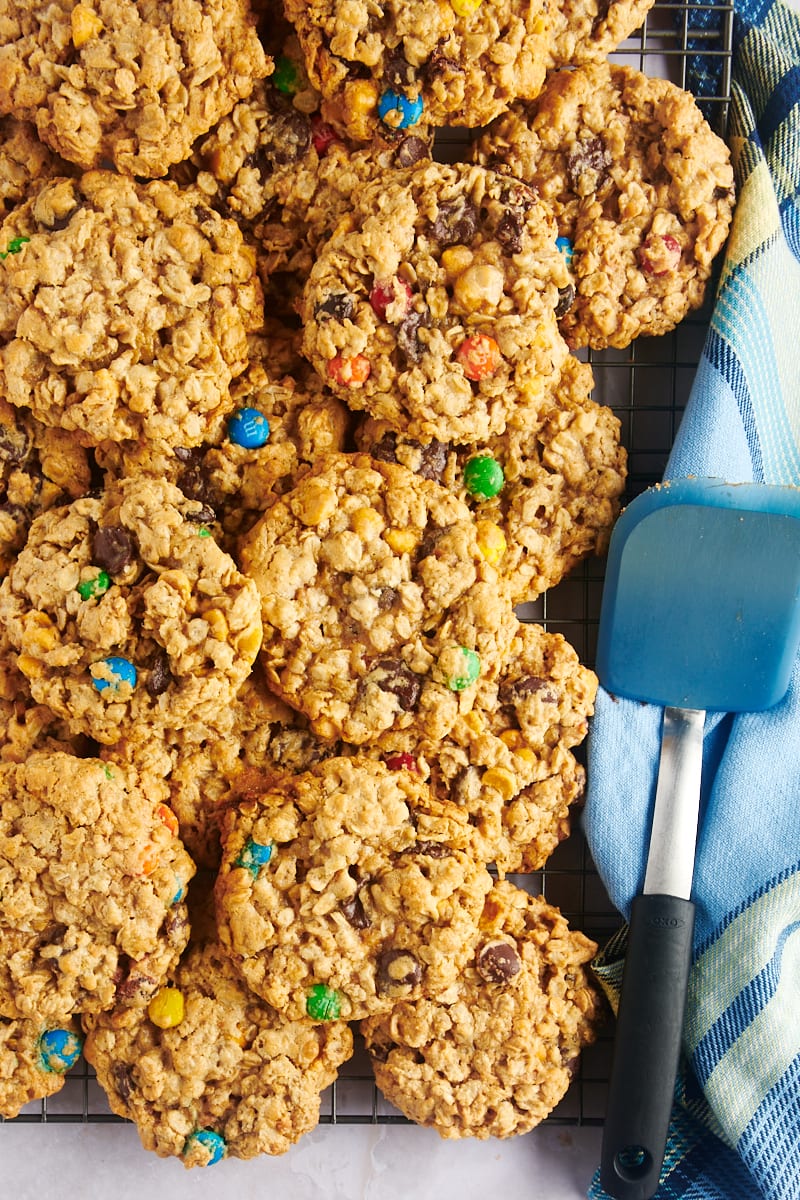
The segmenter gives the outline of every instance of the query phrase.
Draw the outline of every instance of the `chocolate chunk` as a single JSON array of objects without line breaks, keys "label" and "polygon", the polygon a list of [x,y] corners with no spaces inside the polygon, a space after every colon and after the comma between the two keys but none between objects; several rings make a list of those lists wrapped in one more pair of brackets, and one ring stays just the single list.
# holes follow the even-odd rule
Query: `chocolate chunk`
[{"label": "chocolate chunk", "polygon": [[451,856],[451,848],[442,843],[431,841],[422,841],[416,843],[413,848],[415,853],[418,853],[434,859],[442,859]]},{"label": "chocolate chunk", "polygon": [[381,588],[378,594],[378,609],[383,612],[390,611],[394,606],[398,599],[398,593],[396,589],[387,586]]},{"label": "chocolate chunk", "polygon": [[156,697],[164,693],[174,681],[170,668],[168,655],[164,652],[157,657],[151,667],[145,686],[149,695]]},{"label": "chocolate chunk", "polygon": [[415,84],[417,74],[416,69],[397,48],[396,50],[384,58],[384,77],[388,86],[394,90],[403,91]]},{"label": "chocolate chunk", "polygon": [[111,1063],[111,1074],[113,1079],[115,1090],[122,1100],[128,1100],[135,1089],[135,1085],[133,1079],[133,1070],[129,1065],[119,1062]]},{"label": "chocolate chunk", "polygon": [[353,314],[355,305],[353,296],[347,293],[331,293],[326,298],[315,306],[315,315],[318,320],[323,320],[331,318],[339,321],[343,321],[351,318]]},{"label": "chocolate chunk", "polygon": [[523,218],[519,212],[508,208],[503,214],[497,224],[496,231],[496,238],[507,254],[516,254],[522,250],[522,240]]},{"label": "chocolate chunk", "polygon": [[549,685],[549,681],[539,677],[527,676],[514,680],[508,680],[501,684],[498,690],[498,699],[501,705],[506,706],[513,705],[530,696],[540,693],[543,701],[553,703],[557,702],[557,696]]},{"label": "chocolate chunk", "polygon": [[442,479],[447,463],[449,444],[438,440],[433,441],[420,447],[420,462],[415,473],[424,479],[438,482]]},{"label": "chocolate chunk", "polygon": [[132,969],[125,979],[117,985],[116,998],[118,1002],[129,1003],[135,1001],[139,1002],[148,998],[153,992],[158,984],[158,980],[150,976]]},{"label": "chocolate chunk", "polygon": [[16,464],[24,462],[31,450],[32,440],[25,429],[16,423],[10,425],[0,424],[0,459]]},{"label": "chocolate chunk", "polygon": [[392,431],[388,431],[371,447],[369,452],[372,458],[383,462],[394,463],[398,462],[396,451],[397,447],[397,434]]},{"label": "chocolate chunk", "polygon": [[435,50],[424,65],[424,75],[427,82],[432,83],[439,79],[446,77],[453,78],[463,74],[463,69],[457,61],[439,50]]},{"label": "chocolate chunk", "polygon": [[570,284],[563,288],[559,289],[558,294],[559,300],[553,312],[558,320],[568,312],[575,300],[575,289],[574,285]]},{"label": "chocolate chunk", "polygon": [[424,308],[421,312],[411,309],[398,327],[396,337],[399,356],[403,365],[406,369],[420,361],[424,348],[418,336],[420,328],[427,326],[430,321],[430,315],[428,310]]},{"label": "chocolate chunk", "polygon": [[420,678],[399,659],[386,658],[375,661],[367,678],[373,679],[380,689],[395,696],[402,710],[407,712],[414,709],[419,699],[421,688]]},{"label": "chocolate chunk", "polygon": [[468,244],[474,239],[479,224],[479,211],[468,197],[459,197],[451,201],[445,201],[439,205],[437,215],[431,226],[431,234],[442,247],[459,243]]},{"label": "chocolate chunk", "polygon": [[216,514],[214,509],[208,505],[204,505],[198,510],[193,510],[186,512],[185,517],[189,522],[200,525],[205,525],[212,522],[216,519]]},{"label": "chocolate chunk", "polygon": [[92,558],[94,563],[104,569],[112,576],[120,573],[137,557],[137,549],[134,536],[122,525],[110,525],[97,528],[92,540]]},{"label": "chocolate chunk", "polygon": [[479,770],[474,766],[470,765],[459,770],[450,782],[449,795],[456,803],[463,805],[469,805],[477,799],[481,791],[481,776]]},{"label": "chocolate chunk", "polygon": [[407,950],[391,949],[382,952],[378,958],[376,968],[376,989],[383,994],[403,994],[420,983],[422,976],[422,970],[417,958]]},{"label": "chocolate chunk", "polygon": [[351,926],[358,930],[363,930],[371,927],[371,921],[365,909],[359,894],[357,893],[347,900],[342,902],[341,907],[343,913]]},{"label": "chocolate chunk", "polygon": [[521,961],[515,947],[508,942],[497,939],[485,943],[479,950],[476,956],[476,968],[481,977],[488,983],[498,983],[503,984],[508,982],[521,970]]},{"label": "chocolate chunk", "polygon": [[308,150],[311,144],[311,126],[308,117],[292,107],[284,111],[276,113],[271,124],[269,140],[263,143],[253,155],[253,163],[263,179],[270,177],[276,168],[297,162]]},{"label": "chocolate chunk", "polygon": [[410,135],[402,139],[395,151],[395,165],[399,168],[411,166],[429,157],[429,147],[423,139],[415,135]]},{"label": "chocolate chunk", "polygon": [[598,136],[587,141],[579,143],[567,157],[567,170],[572,188],[578,195],[585,196],[598,190],[607,178],[608,168],[611,164],[612,159],[601,137]]}]

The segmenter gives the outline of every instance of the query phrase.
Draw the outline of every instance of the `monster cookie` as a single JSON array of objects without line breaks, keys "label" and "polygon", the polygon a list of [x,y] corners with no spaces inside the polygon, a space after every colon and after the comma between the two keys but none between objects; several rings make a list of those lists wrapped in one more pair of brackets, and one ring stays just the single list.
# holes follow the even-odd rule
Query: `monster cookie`
[{"label": "monster cookie", "polygon": [[65,503],[86,493],[91,485],[91,472],[87,453],[67,431],[44,426],[23,409],[16,409],[0,398],[0,574],[5,574],[15,555],[25,542],[30,524],[34,516],[60,503]]},{"label": "monster cookie", "polygon": [[419,0],[411,5],[399,0],[376,7],[361,0],[344,6],[328,0],[287,0],[286,13],[296,25],[310,78],[325,96],[324,114],[355,139],[368,140],[377,126],[414,129],[421,121],[434,125],[482,125],[505,110],[512,98],[535,98],[542,86],[551,35],[549,6],[536,0]]},{"label": "monster cookie", "polygon": [[577,654],[561,634],[547,632],[537,624],[521,624],[495,679],[480,682],[472,711],[459,717],[448,735],[440,739],[397,733],[383,734],[372,751],[394,770],[413,770],[429,782],[434,795],[456,803],[472,824],[477,854],[483,862],[493,862],[500,872],[539,870],[570,828],[570,807],[582,798],[586,773],[570,750],[585,739],[598,685],[594,673],[580,664]]},{"label": "monster cookie", "polygon": [[59,0],[44,8],[19,0],[4,0],[0,12],[0,113],[10,113],[35,123],[40,138],[63,157],[85,169],[111,161],[120,171],[150,178],[165,174],[170,165],[186,157],[193,141],[249,93],[255,80],[268,74],[272,66],[261,47],[246,0],[83,0]]},{"label": "monster cookie", "polygon": [[335,1080],[340,1066],[352,1056],[352,1032],[343,1020],[322,1025],[284,1017],[248,990],[217,942],[192,945],[166,982],[145,1006],[101,1014],[88,1020],[87,1054],[114,1112],[135,1122],[143,1146],[162,1157],[178,1156],[186,1167],[211,1165],[224,1156],[249,1159],[259,1154],[281,1154],[318,1123],[322,1091]]},{"label": "monster cookie", "polygon": [[558,0],[551,10],[553,33],[547,64],[548,69],[572,66],[605,59],[632,33],[641,26],[647,14],[653,6],[654,0]]},{"label": "monster cookie", "polygon": [[447,987],[466,960],[492,876],[472,857],[470,825],[455,806],[432,799],[425,783],[411,772],[394,772],[382,763],[358,756],[329,758],[302,775],[276,774],[249,790],[223,820],[223,860],[215,891],[221,938],[250,987],[291,1018],[352,1019],[388,1010],[402,997],[415,997]]},{"label": "monster cookie", "polygon": [[533,599],[560,581],[583,557],[604,552],[618,510],[627,475],[627,455],[620,443],[620,422],[611,410],[590,400],[593,378],[591,366],[569,355],[538,411],[526,407],[512,416],[505,431],[478,446],[466,447],[435,440],[426,444],[397,432],[384,421],[365,419],[355,433],[358,446],[381,461],[399,462],[424,478],[432,478],[453,490],[475,512],[480,546],[507,582],[514,603]]},{"label": "monster cookie", "polygon": [[231,405],[229,385],[248,363],[246,334],[260,323],[261,290],[256,277],[254,253],[246,247],[237,225],[209,209],[200,193],[164,181],[143,185],[104,170],[74,180],[60,179],[45,184],[32,199],[13,210],[0,227],[0,393],[8,402],[29,407],[38,421],[72,431],[84,446],[110,440],[149,438],[173,445],[195,445],[215,435]]},{"label": "monster cookie", "polygon": [[600,995],[591,982],[585,966],[597,947],[581,933],[570,930],[558,909],[506,882],[497,882],[486,902],[476,949],[455,983],[439,995],[399,1001],[392,1012],[361,1022],[378,1085],[386,1098],[414,1122],[435,1128],[443,1138],[506,1136],[527,1132],[551,1112],[567,1090],[581,1048],[594,1040],[603,1009]]},{"label": "monster cookie", "polygon": [[10,116],[0,117],[0,220],[17,204],[27,199],[40,183],[52,177],[70,174],[72,168],[39,141],[35,127],[30,122],[22,121]]},{"label": "monster cookie", "polygon": [[93,1012],[150,994],[179,956],[189,936],[186,912],[182,899],[195,867],[177,836],[177,822],[170,810],[147,797],[133,772],[92,758],[81,759],[61,752],[33,752],[24,763],[0,763],[0,885],[4,899],[0,916],[0,1015],[60,1021],[73,1012]]},{"label": "monster cookie", "polygon": [[364,189],[350,219],[343,220],[321,250],[303,293],[304,351],[323,379],[355,409],[363,409],[426,442],[434,438],[472,443],[501,432],[515,407],[535,403],[568,352],[555,324],[560,289],[569,289],[569,274],[555,243],[555,226],[528,186],[477,166],[429,163],[397,173],[392,182],[379,182]]},{"label": "monster cookie", "polygon": [[294,773],[304,771],[321,759],[336,752],[335,744],[320,742],[308,729],[307,722],[268,691],[257,668],[243,683],[234,701],[214,715],[206,728],[189,725],[180,730],[152,730],[146,726],[137,726],[130,736],[103,750],[104,761],[132,763],[147,787],[150,795],[167,803],[178,819],[180,838],[199,867],[217,869],[220,861],[220,818],[252,772],[278,769]]},{"label": "monster cookie", "polygon": [[14,1118],[27,1103],[54,1095],[63,1087],[66,1073],[79,1057],[84,1041],[77,1021],[68,1018],[59,1026],[49,1026],[36,1019],[15,1019],[0,1017],[0,1116],[6,1119]]},{"label": "monster cookie", "polygon": [[672,329],[690,310],[701,305],[713,262],[726,238],[733,206],[733,174],[727,145],[709,128],[691,94],[665,80],[650,78],[629,67],[600,63],[554,74],[534,105],[513,109],[476,142],[476,157],[485,164],[502,164],[535,188],[556,217],[560,236],[567,241],[576,296],[559,325],[571,347],[624,348],[637,336],[662,334]]},{"label": "monster cookie", "polygon": [[475,525],[466,506],[447,490],[399,466],[375,461],[364,455],[339,454],[320,460],[293,490],[272,505],[241,543],[240,564],[261,592],[264,633],[261,656],[268,684],[287,703],[307,714],[317,735],[362,744],[389,729],[426,729],[431,737],[444,736],[461,712],[470,709],[478,679],[492,676],[517,626],[510,601],[478,544]]},{"label": "monster cookie", "polygon": [[253,582],[241,574],[230,557],[218,547],[205,524],[201,505],[186,499],[175,486],[148,476],[134,476],[109,486],[100,497],[89,496],[43,514],[32,523],[27,542],[0,588],[0,617],[16,655],[16,667],[28,677],[33,698],[64,718],[73,733],[85,733],[106,745],[116,741],[138,723],[174,728],[209,718],[232,700],[255,660],[261,636],[258,593]]}]

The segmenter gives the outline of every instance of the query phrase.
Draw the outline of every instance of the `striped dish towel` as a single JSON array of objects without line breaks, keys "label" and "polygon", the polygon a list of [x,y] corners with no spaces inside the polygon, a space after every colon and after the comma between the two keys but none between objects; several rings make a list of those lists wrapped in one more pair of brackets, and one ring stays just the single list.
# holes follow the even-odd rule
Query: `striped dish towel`
[{"label": "striped dish towel", "polygon": [[[765,714],[709,715],[704,739],[704,778],[693,897],[697,906],[694,953],[684,1033],[684,1057],[657,1200],[800,1200],[800,662],[785,700]],[[707,342],[664,478],[695,474],[726,479],[800,485],[800,13],[781,0],[735,0],[732,102],[728,134],[736,173],[738,201]],[[611,698],[601,690],[589,740],[589,786],[584,821],[591,851],[612,900],[625,916],[643,883],[659,751],[661,709]],[[625,946],[624,928],[601,954],[596,967],[612,999],[618,994]],[[588,1194],[594,1200],[606,1196],[596,1178]]]}]

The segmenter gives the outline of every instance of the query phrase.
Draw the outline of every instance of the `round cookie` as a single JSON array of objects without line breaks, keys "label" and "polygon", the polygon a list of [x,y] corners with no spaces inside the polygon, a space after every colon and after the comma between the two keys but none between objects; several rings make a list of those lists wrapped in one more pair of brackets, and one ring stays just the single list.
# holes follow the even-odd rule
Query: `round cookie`
[{"label": "round cookie", "polygon": [[66,723],[55,715],[46,705],[36,703],[31,696],[29,681],[16,666],[15,656],[4,629],[0,625],[0,762],[24,763],[33,750],[58,750],[83,757],[91,752],[86,739],[72,736],[66,727]]},{"label": "round cookie", "polygon": [[323,111],[328,119],[356,139],[367,140],[381,122],[391,128],[413,128],[419,124],[480,126],[505,110],[512,99],[536,97],[542,85],[551,34],[549,7],[538,0],[420,0],[413,3],[397,0],[382,4],[377,12],[370,3],[338,4],[333,0],[287,0],[286,13],[295,24],[304,53],[309,76],[325,97]]},{"label": "round cookie", "polygon": [[0,68],[0,113],[10,113],[35,123],[40,138],[66,159],[86,169],[111,161],[120,172],[152,178],[164,175],[171,164],[186,158],[194,138],[205,132],[272,69],[261,46],[247,0],[79,0],[59,0],[43,8],[21,0],[4,0]]},{"label": "round cookie", "polygon": [[223,861],[215,889],[220,936],[250,987],[290,1018],[353,1019],[390,1009],[400,997],[427,994],[450,984],[466,958],[492,877],[472,855],[470,825],[454,805],[433,801],[425,784],[410,772],[394,772],[381,763],[359,756],[329,758],[303,774],[266,777],[259,788],[252,788],[223,819]]},{"label": "round cookie", "polygon": [[545,631],[540,625],[521,623],[495,678],[480,682],[472,710],[459,718],[446,737],[437,739],[400,733],[382,735],[375,750],[392,769],[414,771],[428,781],[434,796],[456,803],[472,824],[477,855],[502,873],[540,870],[551,853],[570,831],[570,808],[583,798],[586,772],[570,750],[585,739],[597,689],[597,676],[582,664],[562,634]]},{"label": "round cookie", "polygon": [[27,199],[40,183],[50,178],[71,174],[70,166],[39,141],[35,127],[32,123],[7,115],[0,117],[0,220],[18,204]]},{"label": "round cookie", "polygon": [[436,1129],[443,1138],[507,1136],[527,1132],[547,1116],[566,1093],[581,1048],[594,1040],[602,1009],[601,999],[585,968],[597,948],[586,936],[570,929],[558,909],[506,882],[497,882],[486,902],[477,948],[456,982],[439,996],[399,1001],[393,1011],[361,1023],[378,1086],[386,1098],[414,1122]]},{"label": "round cookie", "polygon": [[555,226],[533,191],[524,184],[480,167],[430,163],[398,173],[391,183],[380,182],[364,189],[350,219],[344,219],[323,246],[305,288],[301,315],[305,320],[303,350],[320,375],[353,409],[364,410],[424,441],[437,439],[474,443],[503,430],[512,411],[524,404],[534,404],[568,352],[555,324],[560,289],[570,287],[566,265],[555,244]]},{"label": "round cookie", "polygon": [[61,752],[33,752],[24,763],[0,763],[0,885],[4,899],[0,919],[0,1015],[59,1022],[72,1013],[97,1011],[149,995],[176,961],[188,939],[187,915],[183,897],[195,867],[177,836],[177,822],[168,808],[150,800],[133,772],[92,758],[81,759]]},{"label": "round cookie", "polygon": [[568,239],[575,300],[560,320],[561,331],[571,347],[624,348],[637,336],[665,334],[702,302],[714,259],[726,240],[733,206],[733,175],[729,150],[704,119],[692,95],[666,80],[648,77],[632,68],[608,63],[599,63],[553,74],[535,104],[515,108],[476,141],[475,158],[496,168],[500,163],[537,190],[556,218],[560,237]]},{"label": "round cookie", "polygon": [[234,701],[220,710],[204,729],[191,723],[180,730],[155,730],[139,725],[129,737],[103,750],[104,761],[132,763],[148,788],[150,795],[167,803],[178,820],[180,837],[194,860],[200,868],[217,869],[220,862],[220,819],[252,773],[275,769],[296,773],[305,771],[322,758],[337,753],[336,744],[320,742],[310,731],[305,720],[266,689],[257,666],[240,688]]},{"label": "round cookie", "polygon": [[96,445],[106,439],[159,439],[171,445],[195,445],[215,434],[231,405],[229,385],[247,364],[246,334],[259,326],[261,297],[254,259],[235,223],[210,210],[200,192],[163,181],[144,185],[107,171],[95,171],[76,179],[58,179],[43,185],[34,198],[16,208],[0,226],[0,243],[6,255],[0,266],[4,285],[0,294],[0,393],[12,404],[29,407],[41,422],[72,431],[83,445]]},{"label": "round cookie", "polygon": [[481,553],[470,511],[445,489],[397,465],[380,463],[364,455],[338,455],[321,459],[293,490],[277,501],[242,541],[238,561],[260,591],[264,626],[261,658],[269,688],[308,717],[317,735],[362,744],[389,729],[427,729],[431,736],[444,736],[461,711],[471,708],[478,678],[492,675],[514,631],[517,618],[494,570]]},{"label": "round cookie", "polygon": [[109,486],[100,497],[89,496],[43,514],[32,523],[26,544],[0,587],[0,618],[16,654],[16,667],[27,676],[33,697],[66,721],[72,733],[85,733],[105,744],[113,743],[138,723],[173,728],[210,718],[232,700],[256,658],[261,636],[259,592],[211,537],[200,505],[186,499],[175,486],[150,476],[134,476]]},{"label": "round cookie", "polygon": [[13,407],[0,398],[0,576],[5,574],[19,549],[24,545],[30,524],[36,515],[53,507],[84,495],[91,487],[91,467],[86,450],[66,431],[46,426],[35,420],[26,410]]},{"label": "round cookie", "polygon": [[318,1123],[321,1092],[335,1080],[340,1066],[352,1056],[353,1036],[344,1020],[321,1025],[285,1017],[249,991],[218,944],[212,941],[192,946],[148,1006],[102,1014],[90,1019],[85,1051],[114,1112],[135,1122],[143,1146],[161,1157],[176,1156],[188,1167],[213,1165],[223,1157],[250,1159],[260,1154],[280,1155]]},{"label": "round cookie", "polygon": [[367,418],[356,431],[357,446],[382,461],[397,462],[452,489],[471,508],[478,524],[479,540],[508,586],[514,603],[532,600],[559,582],[582,558],[604,552],[619,509],[627,474],[627,454],[620,442],[620,422],[612,410],[591,400],[593,376],[591,367],[570,354],[537,411],[527,408],[512,416],[504,432],[470,448],[437,441],[422,443],[391,428],[387,422]]},{"label": "round cookie", "polygon": [[77,1021],[69,1018],[59,1025],[48,1026],[37,1019],[15,1019],[0,1017],[0,1115],[5,1119],[14,1119],[27,1103],[54,1095],[63,1087],[66,1073],[79,1057],[83,1043],[80,1027]]},{"label": "round cookie", "polygon": [[551,9],[553,31],[547,62],[548,70],[604,60],[627,38],[640,27],[653,5],[655,0],[559,0]]}]

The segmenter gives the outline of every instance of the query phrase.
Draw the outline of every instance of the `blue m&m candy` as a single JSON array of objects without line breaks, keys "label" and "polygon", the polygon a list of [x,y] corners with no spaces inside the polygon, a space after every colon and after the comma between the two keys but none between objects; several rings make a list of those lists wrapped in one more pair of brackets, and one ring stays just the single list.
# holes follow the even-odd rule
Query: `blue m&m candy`
[{"label": "blue m&m candy", "polygon": [[184,1156],[190,1154],[195,1155],[199,1146],[206,1153],[202,1156],[205,1160],[204,1165],[214,1165],[223,1159],[226,1153],[226,1146],[225,1139],[213,1130],[204,1129],[193,1132],[187,1139],[184,1148]]},{"label": "blue m&m candy", "polygon": [[82,1040],[79,1035],[68,1029],[57,1028],[47,1030],[40,1036],[38,1044],[39,1062],[42,1069],[47,1072],[62,1074],[69,1070],[76,1062],[82,1052]]},{"label": "blue m&m candy", "polygon": [[556,246],[565,258],[567,267],[571,267],[574,255],[574,248],[572,242],[566,237],[559,236],[556,240]]},{"label": "blue m&m candy", "polygon": [[386,90],[381,96],[378,103],[378,113],[382,121],[392,128],[403,129],[418,123],[422,116],[424,105],[422,98],[410,99],[399,93],[392,90]]},{"label": "blue m&m candy", "polygon": [[254,877],[258,875],[260,868],[270,862],[273,852],[273,843],[261,844],[249,839],[235,861],[236,865],[249,870]]},{"label": "blue m&m candy", "polygon": [[102,661],[107,670],[107,675],[103,677],[93,677],[93,683],[96,689],[101,693],[109,689],[113,692],[119,692],[126,684],[132,689],[136,686],[137,678],[137,672],[135,666],[126,658],[119,656],[111,656]]},{"label": "blue m&m candy", "polygon": [[242,407],[228,419],[228,434],[231,441],[236,445],[249,449],[259,448],[267,442],[270,434],[270,426],[265,416],[258,410],[252,407]]}]

